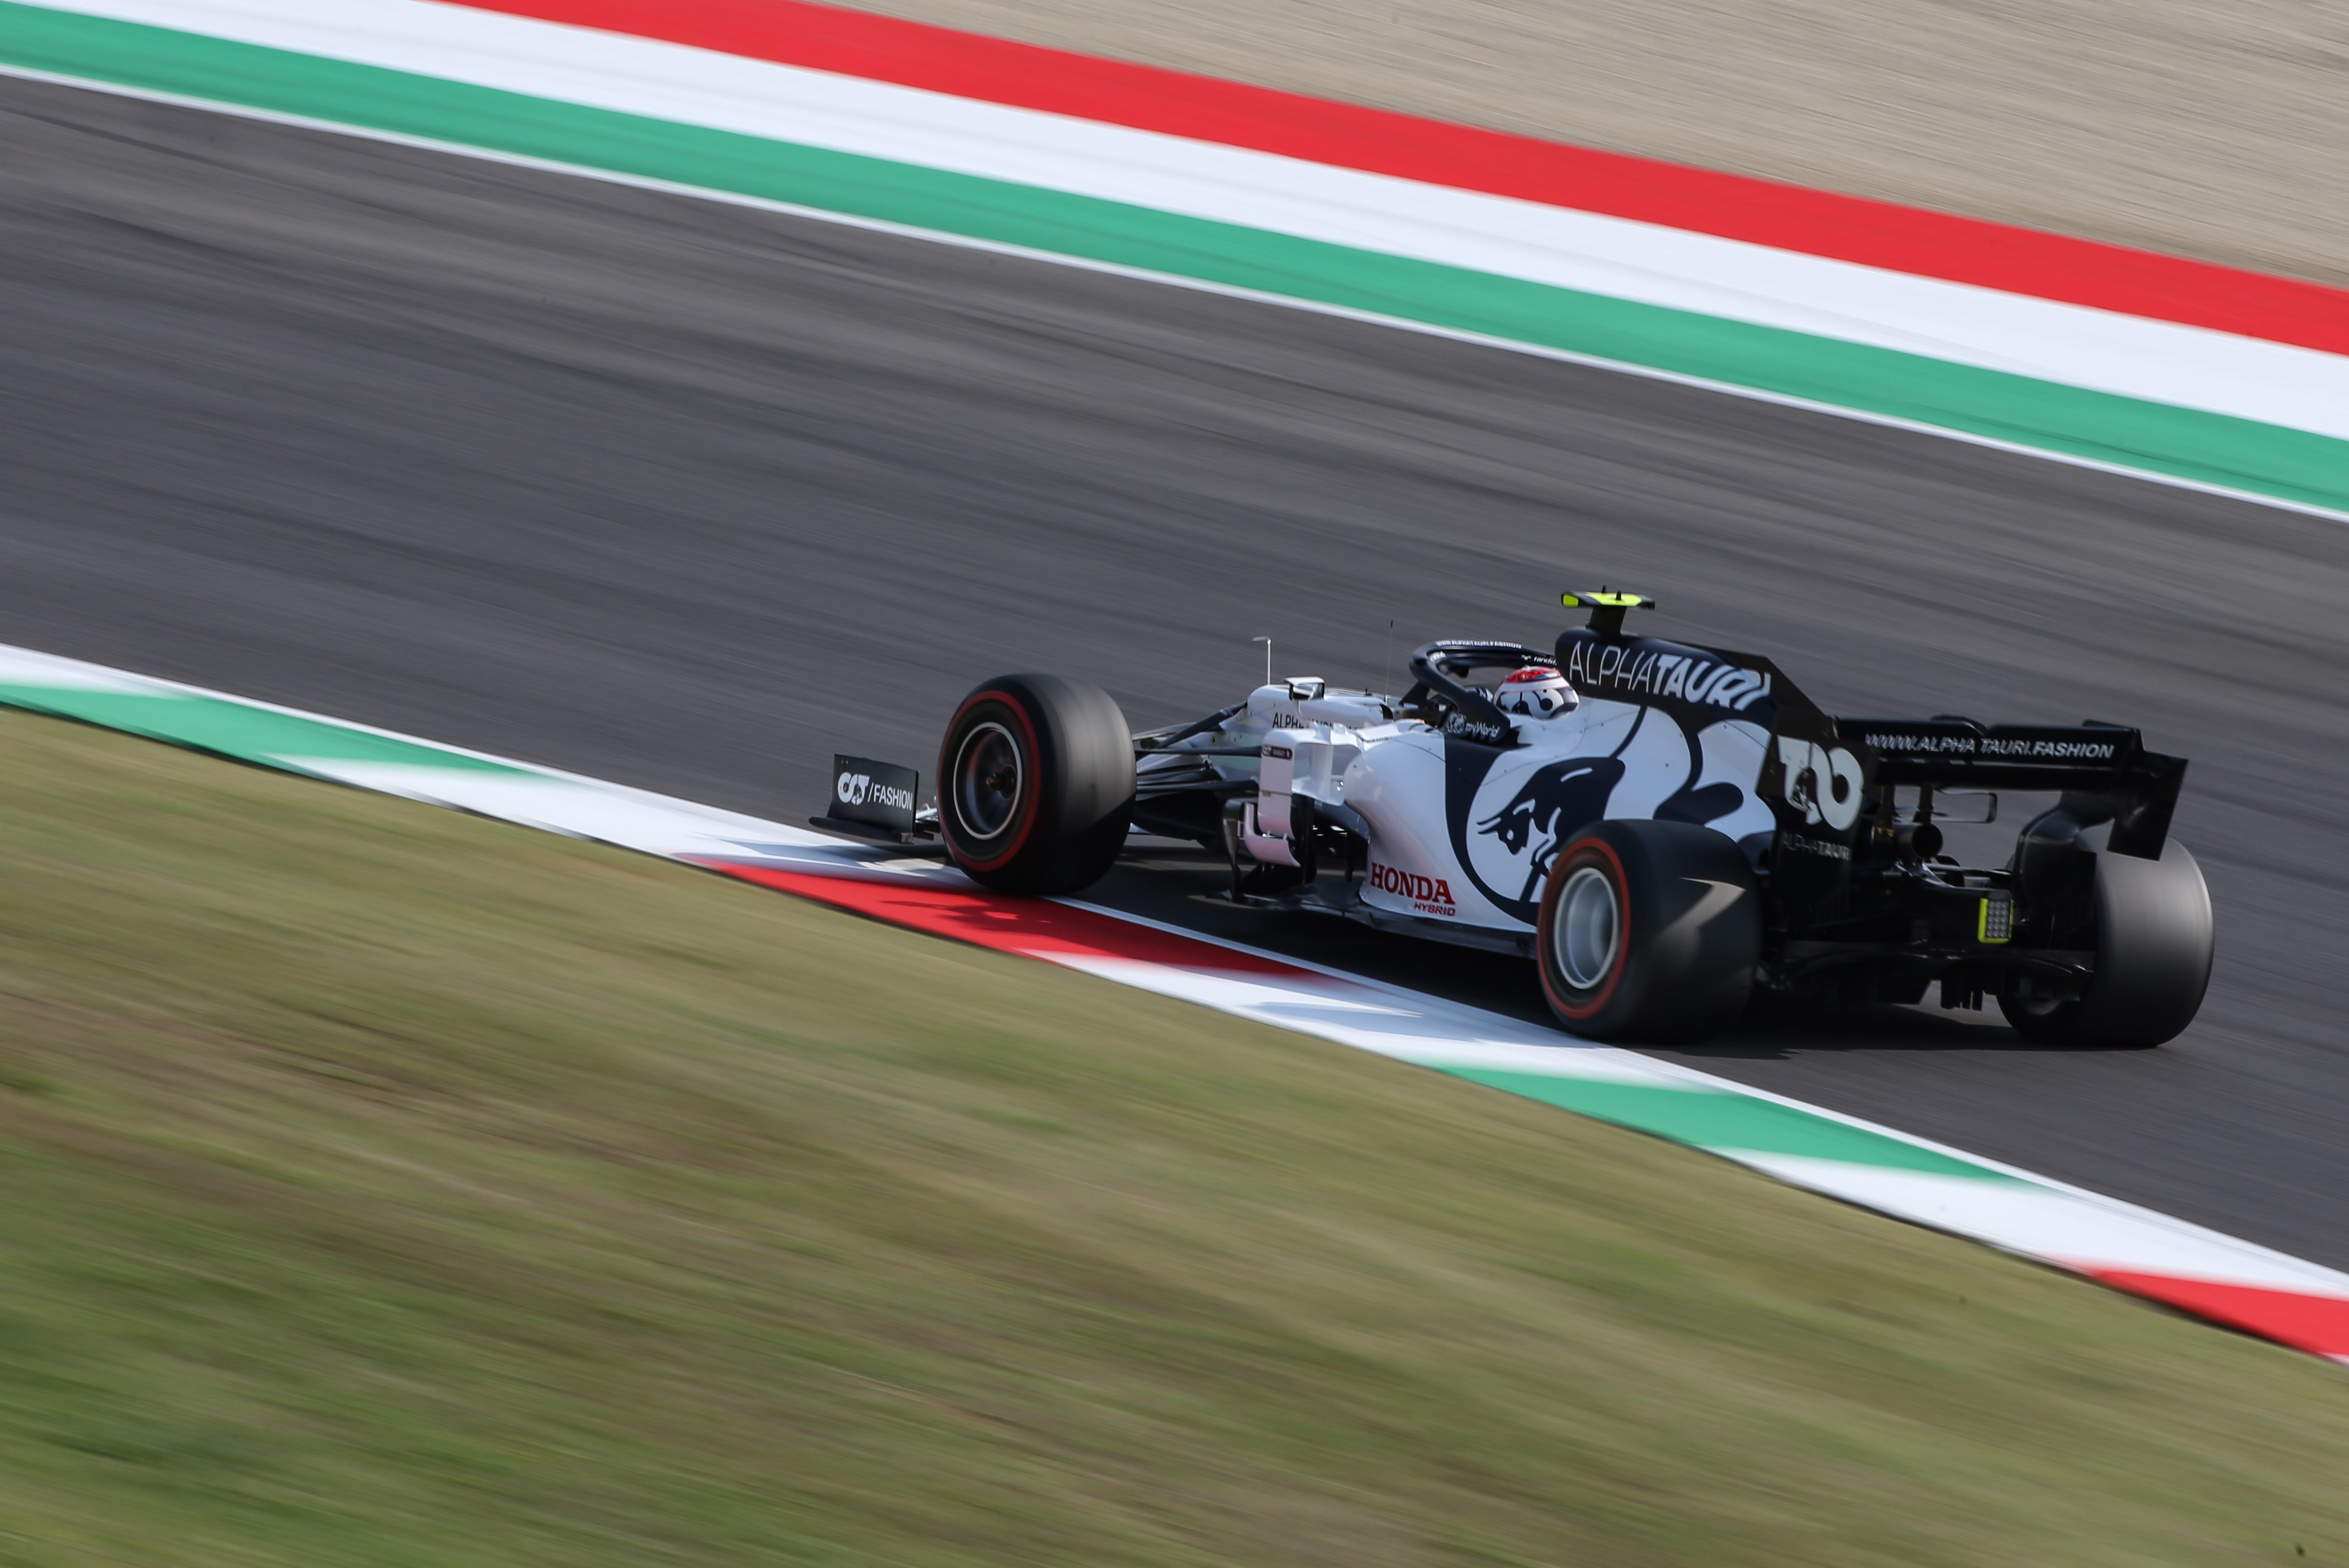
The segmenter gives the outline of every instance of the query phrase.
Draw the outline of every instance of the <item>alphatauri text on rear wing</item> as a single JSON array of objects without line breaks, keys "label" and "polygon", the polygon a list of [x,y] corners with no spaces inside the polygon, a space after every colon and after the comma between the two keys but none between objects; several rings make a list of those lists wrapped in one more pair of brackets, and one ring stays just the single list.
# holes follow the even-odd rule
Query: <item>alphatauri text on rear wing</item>
[{"label": "alphatauri text on rear wing", "polygon": [[2147,751],[2136,728],[2091,722],[2078,726],[1987,725],[1962,717],[1945,715],[1924,721],[1837,717],[1837,737],[1876,753],[1875,777],[1887,785],[2062,792],[2062,809],[2083,827],[2111,822],[2110,850],[2143,859],[2159,859],[2186,770],[2186,760]]}]

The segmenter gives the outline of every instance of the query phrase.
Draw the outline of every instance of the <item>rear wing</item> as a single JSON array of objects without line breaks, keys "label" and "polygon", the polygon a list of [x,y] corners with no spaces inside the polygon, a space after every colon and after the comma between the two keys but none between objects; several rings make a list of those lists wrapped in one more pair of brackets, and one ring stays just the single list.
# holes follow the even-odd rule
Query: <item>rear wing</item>
[{"label": "rear wing", "polygon": [[2147,859],[2159,859],[2187,767],[2187,760],[2145,751],[2137,729],[2092,722],[2078,726],[1991,725],[1946,714],[1926,721],[1836,718],[1837,738],[1874,753],[1874,776],[1880,784],[2062,792],[2062,808],[2084,826],[2113,823],[2108,846],[2113,852]]}]

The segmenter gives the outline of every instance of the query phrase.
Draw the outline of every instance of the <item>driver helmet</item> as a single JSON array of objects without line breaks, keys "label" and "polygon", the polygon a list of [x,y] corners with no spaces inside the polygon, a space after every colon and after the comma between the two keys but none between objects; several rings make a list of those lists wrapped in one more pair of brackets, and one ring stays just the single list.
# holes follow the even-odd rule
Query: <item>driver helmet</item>
[{"label": "driver helmet", "polygon": [[1578,705],[1578,698],[1560,672],[1554,667],[1536,665],[1516,670],[1503,680],[1496,694],[1496,704],[1505,713],[1547,721],[1569,711]]}]

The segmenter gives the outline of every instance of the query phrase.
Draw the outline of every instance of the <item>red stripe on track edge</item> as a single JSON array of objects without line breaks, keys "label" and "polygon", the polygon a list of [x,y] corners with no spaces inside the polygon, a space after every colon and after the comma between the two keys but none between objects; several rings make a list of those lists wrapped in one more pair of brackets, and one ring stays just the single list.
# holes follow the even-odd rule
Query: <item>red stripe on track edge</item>
[{"label": "red stripe on track edge", "polygon": [[2327,1358],[2349,1363],[2349,1299],[2198,1280],[2090,1267],[2081,1271],[2102,1283],[2172,1306],[2186,1313]]},{"label": "red stripe on track edge", "polygon": [[472,8],[611,32],[1657,224],[1919,275],[2340,353],[2349,353],[2349,290],[1888,202],[1471,127],[793,0],[455,0]]},{"label": "red stripe on track edge", "polygon": [[694,857],[693,863],[744,880],[915,930],[1047,961],[1110,958],[1181,969],[1319,980],[1309,971],[1267,958],[1041,898],[1012,897],[974,888],[942,888],[894,876],[858,877],[792,871],[752,864]]}]

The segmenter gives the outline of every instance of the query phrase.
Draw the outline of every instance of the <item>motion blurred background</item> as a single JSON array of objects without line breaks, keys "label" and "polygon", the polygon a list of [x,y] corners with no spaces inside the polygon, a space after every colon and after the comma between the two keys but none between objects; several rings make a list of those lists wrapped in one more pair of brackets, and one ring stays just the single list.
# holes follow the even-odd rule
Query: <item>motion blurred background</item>
[{"label": "motion blurred background", "polygon": [[[1492,1113],[1303,1043],[695,881],[685,873],[13,718],[5,981],[16,1299],[0,1298],[0,1428],[24,1562],[2143,1562],[2348,1553],[2349,1403],[2334,1372],[1561,1116]],[[1766,1021],[1687,1061],[2349,1269],[2349,1062],[2340,1039],[2349,546],[2335,518],[1258,303],[19,77],[0,79],[0,639],[795,821],[817,807],[835,749],[923,763],[960,691],[1005,668],[1096,680],[1143,725],[1206,712],[1257,680],[1268,632],[1282,667],[1392,690],[1402,649],[1440,634],[1547,640],[1557,587],[1602,579],[1657,595],[1660,631],[1769,652],[1829,709],[2129,722],[2193,763],[2178,826],[2220,908],[2220,967],[2200,1023],[2157,1053],[2033,1050],[1999,1024],[1896,1010],[1792,1030]],[[2349,16],[2292,5],[993,4],[928,0],[887,15],[2349,286]],[[1116,873],[1105,901],[1534,1016],[1523,967],[1232,926],[1174,861]]]}]

